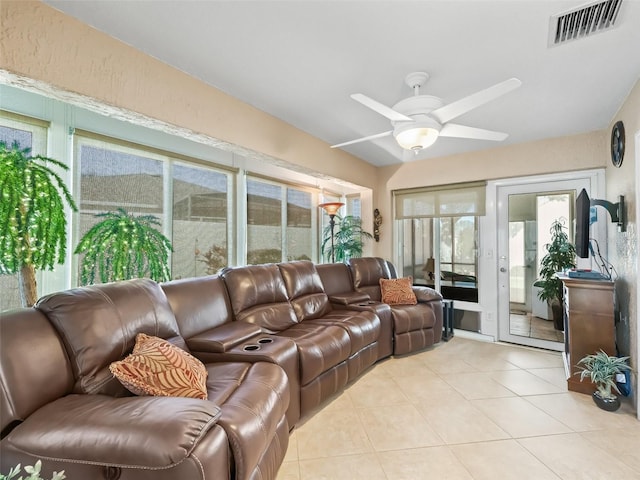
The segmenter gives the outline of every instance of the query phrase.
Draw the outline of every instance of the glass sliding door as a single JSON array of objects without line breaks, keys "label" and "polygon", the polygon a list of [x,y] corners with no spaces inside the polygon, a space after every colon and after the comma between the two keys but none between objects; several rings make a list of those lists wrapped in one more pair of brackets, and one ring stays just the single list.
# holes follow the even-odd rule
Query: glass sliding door
[{"label": "glass sliding door", "polygon": [[575,196],[582,188],[590,189],[590,178],[562,180],[498,186],[498,262],[498,338],[503,341],[555,350],[563,350],[564,334],[560,324],[554,324],[552,313],[546,301],[538,299],[538,288],[534,284],[538,278],[540,261],[546,253],[545,247],[551,240],[551,225],[556,219],[562,222],[570,239],[574,237],[574,218]]}]

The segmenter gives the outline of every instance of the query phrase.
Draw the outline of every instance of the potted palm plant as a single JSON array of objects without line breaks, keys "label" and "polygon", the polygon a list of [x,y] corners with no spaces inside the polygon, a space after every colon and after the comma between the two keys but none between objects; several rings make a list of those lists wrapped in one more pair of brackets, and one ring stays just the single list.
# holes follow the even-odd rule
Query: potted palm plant
[{"label": "potted palm plant", "polygon": [[[333,245],[335,261],[340,262],[344,262],[352,258],[356,258],[362,256],[364,240],[373,238],[372,234],[363,230],[361,218],[349,215],[343,216],[335,215],[335,224],[334,243]],[[331,257],[331,229],[328,224],[323,231],[323,238],[321,246],[323,257],[326,261],[330,261]]]},{"label": "potted palm plant", "polygon": [[35,270],[53,270],[55,263],[61,264],[65,261],[66,241],[66,226],[65,203],[74,211],[78,210],[64,182],[55,169],[68,170],[67,166],[56,160],[39,155],[32,156],[30,148],[21,149],[16,141],[9,148],[5,142],[0,143],[0,274],[18,274],[21,302],[24,307],[31,306],[38,300]]},{"label": "potted palm plant", "polygon": [[540,267],[540,279],[534,283],[534,286],[539,287],[538,298],[549,303],[552,309],[554,322],[554,327],[558,330],[563,330],[562,301],[562,283],[556,274],[570,268],[575,267],[575,263],[576,253],[574,245],[570,242],[566,232],[566,228],[561,220],[557,219],[551,224],[551,242],[545,245],[546,253],[541,260]]},{"label": "potted palm plant", "polygon": [[631,370],[627,362],[630,357],[622,357],[610,356],[601,350],[598,353],[588,355],[580,359],[577,366],[580,370],[580,380],[588,379],[596,385],[596,391],[594,391],[592,397],[597,406],[607,411],[616,411],[620,406],[620,401],[616,394],[612,393],[612,389],[620,393],[616,383],[616,375]]},{"label": "potted palm plant", "polygon": [[86,232],[76,248],[75,253],[84,255],[81,262],[81,285],[95,284],[96,278],[103,283],[142,277],[148,277],[157,281],[166,281],[170,279],[169,264],[169,254],[172,249],[170,240],[154,227],[161,225],[159,219],[152,215],[133,216],[120,207],[116,212],[101,213],[95,216],[103,219]]}]

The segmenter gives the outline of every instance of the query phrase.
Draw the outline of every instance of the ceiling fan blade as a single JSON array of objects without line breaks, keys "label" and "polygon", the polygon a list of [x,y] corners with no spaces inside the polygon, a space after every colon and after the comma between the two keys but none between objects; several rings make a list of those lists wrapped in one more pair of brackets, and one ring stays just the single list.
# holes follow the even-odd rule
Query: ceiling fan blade
[{"label": "ceiling fan blade", "polygon": [[337,148],[349,145],[379,138],[390,135],[393,131],[391,130],[392,131],[388,131],[368,136],[342,143],[330,146],[330,148]]},{"label": "ceiling fan blade", "polygon": [[507,80],[451,103],[435,110],[431,112],[431,116],[443,124],[463,114],[495,99],[521,86],[522,82],[516,78],[511,78]]},{"label": "ceiling fan blade", "polygon": [[393,121],[412,121],[413,119],[401,113],[396,111],[389,107],[360,93],[351,94],[351,98],[357,101],[380,114]]},{"label": "ceiling fan blade", "polygon": [[443,126],[439,134],[442,137],[453,137],[485,140],[498,141],[502,141],[509,137],[507,133],[500,132],[483,129],[461,125],[448,123]]}]

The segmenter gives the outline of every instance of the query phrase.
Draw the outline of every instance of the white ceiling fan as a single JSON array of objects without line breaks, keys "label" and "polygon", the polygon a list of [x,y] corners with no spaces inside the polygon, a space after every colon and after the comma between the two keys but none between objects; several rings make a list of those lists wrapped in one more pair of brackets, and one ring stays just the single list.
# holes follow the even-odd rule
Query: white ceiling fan
[{"label": "white ceiling fan", "polygon": [[352,94],[351,98],[391,120],[394,129],[331,146],[332,149],[387,136],[392,134],[402,148],[416,152],[432,145],[439,136],[498,141],[505,140],[509,134],[456,124],[447,122],[519,87],[522,82],[516,78],[512,78],[446,105],[439,97],[428,95],[421,95],[419,91],[430,76],[424,72],[414,72],[406,76],[405,83],[414,90],[414,96],[404,99],[389,107],[360,93]]}]

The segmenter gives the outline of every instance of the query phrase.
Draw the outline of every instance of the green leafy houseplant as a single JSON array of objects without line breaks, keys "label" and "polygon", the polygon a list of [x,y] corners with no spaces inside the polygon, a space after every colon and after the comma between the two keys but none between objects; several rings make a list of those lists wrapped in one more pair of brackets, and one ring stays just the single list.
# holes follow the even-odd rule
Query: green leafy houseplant
[{"label": "green leafy houseplant", "polygon": [[[617,396],[611,391],[614,390],[620,393],[615,381],[616,375],[631,370],[627,362],[630,357],[622,357],[610,356],[601,350],[598,353],[588,355],[579,360],[577,365],[580,370],[580,380],[588,379],[595,384],[597,389],[594,395],[594,400],[600,406],[595,394],[606,402],[616,402]],[[616,405],[606,409],[616,410],[619,406],[619,401]]]},{"label": "green leafy houseplant", "polygon": [[[25,466],[24,469],[27,476],[23,476],[17,477],[17,476],[21,471],[21,466],[20,464],[10,469],[8,475],[0,474],[0,480],[45,480],[40,476],[41,466],[41,462],[39,459],[34,466]],[[54,472],[51,480],[62,480],[66,478],[64,471],[59,472]]]},{"label": "green leafy houseplant", "polygon": [[78,210],[63,180],[51,167],[68,170],[67,166],[60,162],[40,155],[32,156],[30,148],[21,149],[17,141],[9,148],[4,141],[0,143],[0,274],[18,274],[19,278],[21,301],[23,306],[32,306],[38,298],[35,270],[53,270],[55,263],[64,263],[66,247],[66,229],[65,202],[74,211]]},{"label": "green leafy houseplant", "polygon": [[551,233],[551,242],[545,245],[546,253],[541,260],[540,267],[540,275],[541,279],[535,282],[534,286],[541,288],[538,294],[539,299],[547,302],[551,304],[553,309],[555,302],[554,319],[556,328],[562,330],[561,319],[562,281],[555,275],[569,268],[575,267],[575,263],[576,253],[574,245],[570,242],[565,227],[559,219],[553,222],[550,229]]},{"label": "green leafy houseplant", "polygon": [[154,227],[160,225],[159,219],[153,215],[133,216],[120,207],[116,212],[101,213],[95,216],[103,219],[86,232],[76,248],[75,253],[84,255],[81,264],[81,284],[85,285],[94,284],[97,278],[103,283],[147,276],[155,281],[167,281],[170,277],[168,262],[172,248],[171,241]]},{"label": "green leafy houseplant", "polygon": [[[365,239],[372,239],[373,237],[370,233],[363,230],[361,218],[349,215],[343,216],[335,215],[334,242],[335,262],[344,262],[351,258],[356,258],[362,255],[363,248]],[[328,224],[323,231],[323,238],[321,246],[323,257],[328,262],[331,257],[331,231]]]}]

